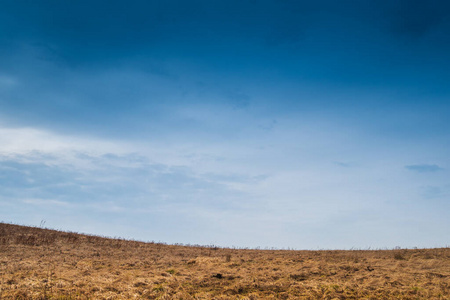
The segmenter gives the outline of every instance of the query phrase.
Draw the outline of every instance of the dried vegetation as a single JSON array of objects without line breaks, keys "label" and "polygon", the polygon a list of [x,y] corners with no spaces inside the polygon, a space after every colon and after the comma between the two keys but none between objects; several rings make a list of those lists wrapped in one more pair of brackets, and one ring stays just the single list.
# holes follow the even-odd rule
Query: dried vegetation
[{"label": "dried vegetation", "polygon": [[403,249],[389,250],[314,251],[228,249],[214,247],[182,246],[140,242],[106,238],[59,231],[0,223],[0,299],[7,299],[450,299],[450,248],[407,250]]}]

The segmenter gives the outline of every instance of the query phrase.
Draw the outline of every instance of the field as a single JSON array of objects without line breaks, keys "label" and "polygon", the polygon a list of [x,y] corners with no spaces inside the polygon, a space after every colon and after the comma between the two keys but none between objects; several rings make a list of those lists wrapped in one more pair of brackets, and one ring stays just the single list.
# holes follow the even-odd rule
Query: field
[{"label": "field", "polygon": [[123,240],[0,223],[0,299],[450,299],[450,248],[377,250],[321,251],[261,250],[171,245]]}]

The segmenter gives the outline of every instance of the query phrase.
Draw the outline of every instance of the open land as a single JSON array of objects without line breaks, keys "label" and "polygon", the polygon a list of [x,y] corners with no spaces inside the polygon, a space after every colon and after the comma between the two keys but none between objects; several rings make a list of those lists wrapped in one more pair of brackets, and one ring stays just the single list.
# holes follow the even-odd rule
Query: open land
[{"label": "open land", "polygon": [[216,247],[172,245],[124,240],[39,228],[0,223],[0,299],[450,299],[450,248],[374,250],[325,250],[315,251],[232,249]]}]

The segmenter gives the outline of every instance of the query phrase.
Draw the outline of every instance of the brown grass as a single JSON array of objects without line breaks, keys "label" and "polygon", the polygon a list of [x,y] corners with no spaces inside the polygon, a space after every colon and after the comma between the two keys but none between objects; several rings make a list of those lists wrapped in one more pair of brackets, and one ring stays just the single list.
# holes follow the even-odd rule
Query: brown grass
[{"label": "brown grass", "polygon": [[0,299],[7,299],[450,299],[450,248],[403,250],[302,251],[226,249],[213,247],[179,246],[123,240],[0,223]]}]

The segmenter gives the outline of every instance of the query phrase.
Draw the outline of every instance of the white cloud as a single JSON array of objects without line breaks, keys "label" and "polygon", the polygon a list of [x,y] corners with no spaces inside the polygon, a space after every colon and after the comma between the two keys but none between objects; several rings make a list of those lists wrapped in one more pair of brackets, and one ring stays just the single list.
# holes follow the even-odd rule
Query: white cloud
[{"label": "white cloud", "polygon": [[33,198],[30,198],[22,200],[23,203],[40,206],[56,206],[69,207],[73,205],[70,203],[58,200],[46,199],[39,199]]},{"label": "white cloud", "polygon": [[61,154],[67,151],[85,151],[97,153],[113,152],[122,153],[127,150],[126,146],[119,143],[103,140],[95,140],[91,138],[87,138],[72,136],[67,136],[50,132],[45,130],[27,127],[19,128],[0,127],[0,153],[5,155],[10,154],[28,153],[32,151],[38,151],[46,153],[59,153]]},{"label": "white cloud", "polygon": [[[415,155],[410,151],[408,157],[403,157],[401,148],[391,146],[371,148],[369,144],[356,135],[339,133],[342,128],[315,131],[314,126],[292,121],[282,121],[272,131],[233,142],[216,140],[208,142],[194,139],[188,143],[171,141],[147,142],[103,140],[86,137],[68,136],[34,128],[0,128],[0,207],[0,219],[17,222],[47,220],[47,224],[70,230],[78,230],[67,225],[81,226],[83,231],[101,234],[118,235],[149,240],[205,244],[215,242],[221,245],[294,247],[309,248],[320,245],[334,247],[366,246],[353,242],[356,238],[364,242],[367,230],[379,237],[379,242],[368,246],[390,246],[383,242],[382,230],[388,230],[383,222],[395,213],[397,225],[405,224],[428,209],[423,203],[424,193],[423,186],[437,187],[425,191],[427,196],[440,190],[447,178],[446,172],[436,172],[434,177],[425,178],[402,167]],[[343,168],[338,162],[352,161],[352,167]],[[332,244],[323,229],[336,237]],[[390,240],[394,241],[400,237],[393,232]],[[108,226],[113,218],[116,222],[114,226]],[[77,225],[77,219],[83,219],[83,224]],[[143,227],[152,228],[142,232]],[[440,207],[446,204],[435,202]]]}]

